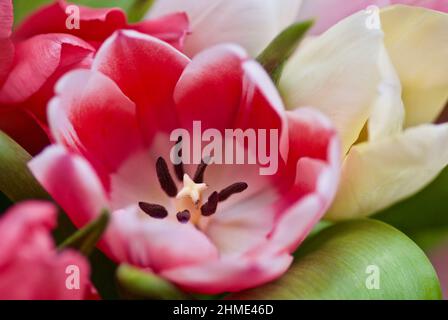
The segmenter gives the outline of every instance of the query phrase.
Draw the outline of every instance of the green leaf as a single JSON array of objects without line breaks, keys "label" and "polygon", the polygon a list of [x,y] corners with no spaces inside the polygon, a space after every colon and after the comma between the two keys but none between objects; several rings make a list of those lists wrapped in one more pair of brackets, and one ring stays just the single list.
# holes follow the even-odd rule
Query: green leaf
[{"label": "green leaf", "polygon": [[0,217],[12,204],[12,203],[1,191],[0,194]]},{"label": "green leaf", "polygon": [[13,0],[14,14],[14,24],[17,25],[27,16],[32,12],[37,9],[44,5],[48,4],[52,2],[52,0],[35,0],[31,1],[27,0]]},{"label": "green leaf", "polygon": [[[117,265],[106,257],[104,254],[95,247],[101,237],[107,226],[111,215],[105,210],[98,218],[81,229],[77,230],[73,235],[66,239],[63,243],[59,245],[58,249],[61,250],[68,248],[76,249],[89,259],[91,267],[91,279],[96,288],[103,299],[118,299],[119,296],[115,281],[115,276]],[[65,221],[67,219],[65,214],[61,214]],[[67,223],[71,224],[68,220]],[[62,229],[66,230],[66,227]]]},{"label": "green leaf", "polygon": [[66,239],[63,243],[59,245],[59,250],[67,248],[72,248],[76,249],[80,252],[86,256],[90,255],[101,237],[107,226],[110,218],[108,211],[104,210],[99,217],[87,225],[77,231],[70,237]]},{"label": "green leaf", "polygon": [[285,63],[295,51],[308,30],[312,27],[315,21],[309,20],[308,21],[300,22],[294,24],[288,27],[277,36],[257,58],[258,61],[270,75],[274,82],[277,83],[279,79]]},{"label": "green leaf", "polygon": [[169,282],[148,271],[142,270],[122,263],[117,270],[117,280],[122,293],[126,298],[135,299],[174,300],[183,300],[190,298]]},{"label": "green leaf", "polygon": [[437,178],[427,187],[415,195],[375,215],[374,218],[385,222],[392,225],[405,233],[413,239],[423,232],[432,232],[438,230],[442,231],[448,229],[448,168],[445,168]]},{"label": "green leaf", "polygon": [[[304,243],[298,251],[296,259],[289,271],[279,280],[258,288],[230,296],[230,298],[247,299],[441,299],[441,290],[435,271],[427,258],[420,248],[402,233],[394,228],[382,222],[373,220],[355,220],[337,224],[327,228]],[[373,266],[379,273],[379,289],[372,287],[368,288],[367,284],[371,285],[373,277],[377,274],[368,266]]]},{"label": "green leaf", "polygon": [[116,283],[115,275],[117,268],[117,264],[112,261],[105,256],[101,251],[95,248],[92,253],[89,257],[91,268],[91,278],[92,282],[100,295],[102,299],[115,300],[119,299],[120,297]]},{"label": "green leaf", "polygon": [[128,21],[131,22],[136,22],[141,20],[150,9],[155,2],[155,0],[134,0],[134,2],[132,6],[128,9]]},{"label": "green leaf", "polygon": [[[83,254],[88,257],[91,267],[91,279],[102,299],[119,299],[119,296],[115,281],[115,276],[117,265],[109,259],[101,252],[95,246],[107,226],[110,217],[107,211],[104,211],[98,218],[83,228],[76,230],[68,218],[63,212],[59,215],[58,226],[55,232],[55,238],[58,240],[62,238],[66,240],[59,245],[58,249],[62,250],[66,248],[72,248],[78,250]],[[68,239],[66,235],[69,230],[74,230],[73,234]]]},{"label": "green leaf", "polygon": [[46,192],[42,188],[30,171],[27,166],[28,161],[31,160],[31,156],[18,144],[4,133],[0,130],[0,191],[6,195],[11,201],[16,202],[31,198],[36,199],[48,199],[50,198]]}]

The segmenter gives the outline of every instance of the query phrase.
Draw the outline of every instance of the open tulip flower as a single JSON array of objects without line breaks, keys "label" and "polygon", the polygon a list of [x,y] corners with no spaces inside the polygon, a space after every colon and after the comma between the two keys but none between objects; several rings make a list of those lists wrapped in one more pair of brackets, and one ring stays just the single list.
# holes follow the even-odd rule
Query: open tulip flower
[{"label": "open tulip flower", "polygon": [[[92,0],[42,0],[43,7],[28,0],[0,0],[0,213],[0,260],[0,299],[245,299],[256,300],[303,299],[441,299],[446,292],[446,262],[448,169],[448,0],[100,0],[101,8],[88,8]],[[208,310],[181,303],[170,311],[173,315],[200,315],[205,318]],[[213,312],[246,313],[251,304],[234,305]],[[256,305],[249,314],[267,315],[268,305]]]},{"label": "open tulip flower", "polygon": [[[192,61],[174,48],[152,37],[133,31],[119,31],[107,40],[97,54],[90,70],[72,72],[63,77],[56,86],[56,96],[49,104],[49,121],[52,134],[57,144],[46,149],[30,163],[31,170],[44,187],[63,208],[79,228],[91,220],[104,208],[111,212],[112,220],[102,243],[103,250],[116,261],[129,263],[152,271],[188,290],[201,293],[218,293],[241,290],[262,284],[278,277],[287,270],[292,260],[292,253],[326,211],[337,187],[340,155],[338,140],[330,123],[316,111],[307,110],[285,113],[281,100],[270,78],[258,64],[247,56],[241,48],[231,45],[222,45],[203,52]],[[260,176],[257,165],[220,165],[178,166],[176,172],[171,164],[169,150],[176,142],[170,142],[169,133],[178,128],[191,129],[192,121],[201,121],[202,128],[229,129],[275,129],[279,130],[280,160],[277,175]]]},{"label": "open tulip flower", "polygon": [[12,33],[13,9],[11,0],[0,0],[1,13],[0,34],[1,63],[0,68],[0,128],[16,139],[23,146],[32,153],[38,152],[49,142],[46,118],[46,105],[54,93],[54,83],[67,71],[79,68],[89,68],[97,47],[117,29],[132,29],[161,38],[179,48],[183,46],[183,40],[188,30],[188,20],[186,14],[177,12],[167,16],[134,24],[128,24],[125,13],[117,8],[95,9],[79,6],[79,28],[75,25],[68,28],[67,24],[71,21],[67,15],[69,5],[63,0],[59,0],[37,11],[30,16]]}]

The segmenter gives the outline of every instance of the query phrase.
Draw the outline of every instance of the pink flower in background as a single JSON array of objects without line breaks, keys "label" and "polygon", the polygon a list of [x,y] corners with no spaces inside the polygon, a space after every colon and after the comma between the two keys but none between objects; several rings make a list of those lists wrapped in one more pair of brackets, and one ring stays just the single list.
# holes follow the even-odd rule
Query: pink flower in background
[{"label": "pink flower in background", "polygon": [[188,19],[184,13],[176,13],[156,19],[135,24],[128,24],[124,12],[119,8],[96,9],[79,6],[80,14],[79,29],[67,29],[66,22],[69,16],[66,12],[68,4],[64,1],[57,1],[53,4],[44,7],[31,15],[11,34],[13,17],[11,0],[0,0],[1,13],[0,30],[0,46],[1,50],[0,71],[0,128],[11,136],[30,152],[35,153],[40,151],[48,142],[46,119],[46,106],[48,101],[54,94],[53,88],[56,81],[66,72],[73,69],[90,67],[96,48],[117,29],[132,29],[158,37],[178,48],[182,47],[184,37],[188,31]]},{"label": "pink flower in background", "polygon": [[[203,52],[191,61],[176,49],[153,37],[133,31],[120,31],[111,36],[98,51],[90,70],[73,71],[60,80],[56,87],[56,96],[49,104],[49,122],[52,134],[57,143],[49,147],[29,163],[30,168],[42,185],[65,210],[78,228],[93,220],[104,208],[111,212],[111,222],[99,246],[115,261],[129,263],[156,273],[189,291],[212,294],[246,289],[271,281],[284,273],[292,262],[291,255],[328,208],[336,191],[340,164],[339,141],[331,124],[317,112],[308,108],[286,113],[277,90],[264,70],[241,49],[231,45],[222,45]],[[169,151],[175,143],[169,140],[170,131],[180,128],[190,129],[195,120],[200,121],[203,129],[214,128],[220,133],[227,129],[276,129],[280,131],[279,171],[274,176],[259,176],[259,165],[170,165]]]},{"label": "pink flower in background", "polygon": [[[55,207],[48,203],[35,201],[22,203],[11,208],[0,218],[0,233],[2,237],[0,244],[0,299],[65,299],[80,299],[84,298],[90,285],[89,278],[89,265],[85,258],[73,251],[69,250],[57,252],[51,236],[51,231],[55,226],[57,218],[57,212]],[[67,273],[68,268],[79,268],[79,289],[74,286],[66,286],[67,278],[72,272]]]},{"label": "pink flower in background", "polygon": [[375,6],[382,7],[399,4],[422,7],[443,12],[448,12],[448,0],[358,0],[354,1],[338,0],[304,0],[301,9],[300,8],[299,20],[314,18],[317,21],[311,33],[315,34],[319,34],[325,31],[338,22],[358,11],[363,10],[373,5]]}]

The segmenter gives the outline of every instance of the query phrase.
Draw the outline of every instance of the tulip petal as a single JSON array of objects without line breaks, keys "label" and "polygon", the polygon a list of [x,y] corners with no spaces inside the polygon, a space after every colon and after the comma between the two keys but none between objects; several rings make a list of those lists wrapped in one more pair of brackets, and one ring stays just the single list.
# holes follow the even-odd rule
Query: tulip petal
[{"label": "tulip petal", "polygon": [[252,172],[250,166],[245,166],[239,170],[222,170],[220,165],[215,171],[212,166],[206,175],[211,182],[219,181],[217,171],[221,168],[221,176],[233,176],[234,182],[237,178],[234,172],[239,172],[250,187],[243,192],[244,200],[237,199],[229,204],[227,200],[219,205],[219,212],[210,219],[204,231],[220,249],[221,254],[243,254],[271,241],[279,248],[293,251],[306,236],[314,225],[323,215],[328,208],[335,194],[340,171],[340,146],[338,137],[329,120],[314,110],[302,108],[288,114],[289,138],[289,151],[288,165],[283,172],[279,172],[280,181],[260,177],[258,172]]},{"label": "tulip petal", "polygon": [[218,261],[213,261],[195,266],[189,266],[168,270],[161,273],[162,276],[175,283],[184,289],[189,291],[206,294],[213,294],[225,292],[235,292],[254,287],[266,283],[275,279],[285,272],[293,260],[291,256],[287,254],[283,254],[275,256],[266,255],[255,258],[245,257],[230,258]]},{"label": "tulip petal", "polygon": [[290,150],[287,168],[285,174],[295,179],[287,194],[288,198],[299,200],[290,204],[278,219],[276,226],[270,237],[273,243],[280,248],[286,248],[289,252],[293,252],[309,233],[314,225],[321,219],[330,205],[336,193],[339,179],[340,165],[340,144],[339,139],[330,121],[324,116],[312,109],[301,108],[288,113],[288,118],[290,142]]},{"label": "tulip petal", "polygon": [[424,125],[408,129],[401,134],[374,142],[365,143],[352,147],[343,165],[341,185],[334,203],[327,216],[331,219],[349,218],[369,215],[389,206],[414,194],[432,181],[448,163],[448,124],[443,125]]},{"label": "tulip petal", "polygon": [[71,154],[61,146],[50,146],[39,155],[29,162],[29,167],[36,178],[61,207],[62,207],[72,220],[77,227],[81,227],[97,216],[101,214],[102,210],[108,208],[105,192],[99,179],[91,165],[84,159],[77,155]]},{"label": "tulip petal", "polygon": [[[114,233],[107,238],[116,243],[109,246],[117,259],[122,262],[128,262],[141,267],[150,268],[156,271],[190,265],[218,259],[218,253],[216,248],[204,234],[198,230],[191,224],[181,224],[173,217],[160,220],[149,217],[134,205],[124,209],[116,211],[112,214],[109,233]],[[121,247],[125,249],[121,253],[116,250]],[[116,244],[119,239],[123,239],[120,244]]]},{"label": "tulip petal", "polygon": [[194,0],[190,1],[178,0],[157,1],[149,13],[150,18],[178,11],[184,11],[188,14],[192,30],[192,34],[186,38],[185,51],[191,57],[205,49],[217,44],[230,42],[238,44],[247,50],[252,57],[257,56],[270,42],[279,33],[293,22],[300,8],[301,0],[267,0],[263,1],[255,0],[242,1],[238,0]]},{"label": "tulip petal", "polygon": [[147,34],[151,35],[168,43],[175,47],[176,49],[181,50],[183,49],[185,39],[189,31],[189,23],[188,16],[184,12],[180,12],[167,15],[154,19],[146,20],[135,24],[129,25],[128,28]]},{"label": "tulip petal", "polygon": [[36,35],[50,33],[58,33],[71,34],[84,40],[94,45],[101,42],[111,35],[115,30],[124,28],[127,25],[125,12],[118,8],[93,8],[77,5],[76,6],[79,10],[79,29],[75,28],[69,29],[66,24],[70,13],[65,13],[70,4],[63,0],[59,0],[51,4],[43,7],[31,15],[22,22],[14,34],[14,38],[21,40],[32,37]]},{"label": "tulip petal", "polygon": [[13,21],[13,15],[12,0],[0,0],[0,52],[2,53],[0,57],[0,88],[10,69],[14,56],[14,47],[10,39],[12,29]]},{"label": "tulip petal", "polygon": [[406,110],[406,127],[432,122],[440,115],[448,100],[448,58],[448,14],[419,8],[402,6],[395,6],[381,10],[381,18],[385,34],[385,44],[403,86],[403,99]]},{"label": "tulip petal", "polygon": [[114,82],[102,73],[86,70],[81,70],[68,73],[55,85],[56,96],[49,104],[48,114],[50,127],[55,138],[58,142],[82,154],[91,161],[94,166],[101,164],[108,172],[115,172],[126,159],[134,152],[142,147],[142,139],[138,125],[134,103],[125,96]]},{"label": "tulip petal", "polygon": [[220,45],[205,51],[197,55],[185,69],[175,88],[174,95],[174,99],[176,103],[176,108],[182,127],[191,128],[193,121],[201,121],[203,126],[208,125],[202,129],[214,128],[223,131],[227,128],[232,128],[240,104],[242,93],[242,82],[243,75],[242,64],[244,60],[248,59],[247,55],[240,47],[232,45]]},{"label": "tulip petal", "polygon": [[400,133],[403,129],[405,114],[404,106],[402,100],[402,93],[400,81],[394,67],[391,62],[385,47],[381,49],[379,65],[381,78],[382,80],[378,88],[378,95],[373,104],[372,111],[368,123],[368,139],[372,141],[373,140],[379,139],[391,136],[391,135]]},{"label": "tulip petal", "polygon": [[280,90],[283,94],[287,107],[291,109],[306,106],[312,106],[321,111],[333,121],[342,139],[344,152],[346,152],[357,139],[371,112],[372,105],[377,97],[377,89],[381,82],[379,63],[383,46],[383,34],[381,30],[367,23],[368,18],[379,19],[378,15],[363,11],[351,16],[335,26],[320,37],[312,40],[297,51],[286,65],[280,81]]},{"label": "tulip petal", "polygon": [[12,0],[0,0],[0,38],[8,38],[11,34],[13,23],[13,11]]},{"label": "tulip petal", "polygon": [[[231,45],[218,45],[197,55],[184,71],[175,89],[176,110],[179,115],[181,124],[190,129],[193,121],[201,121],[204,129],[213,128],[222,131],[232,128],[273,129],[278,129],[280,135],[284,120],[283,112],[284,108],[281,99],[270,78],[258,63],[249,59],[246,53],[240,47]],[[211,107],[214,111],[210,112]]]},{"label": "tulip petal", "polygon": [[130,30],[122,30],[115,33],[107,40],[99,50],[94,60],[93,69],[104,73],[117,83],[125,95],[131,99],[137,106],[137,117],[140,121],[147,144],[151,144],[157,131],[171,132],[174,128],[178,128],[177,121],[174,113],[173,90],[183,70],[189,61],[188,58],[168,44],[150,36]]},{"label": "tulip petal", "polygon": [[3,39],[0,38],[0,51],[2,54],[0,57],[0,89],[4,82],[11,68],[14,58],[14,46],[12,42],[9,38]]},{"label": "tulip petal", "polygon": [[93,51],[92,47],[80,39],[69,35],[59,34],[43,34],[31,38],[16,45],[16,52],[15,61],[18,61],[14,66],[0,91],[0,103],[19,103],[24,101],[29,98],[40,89],[46,82],[58,69],[77,64],[91,55]]},{"label": "tulip petal", "polygon": [[[89,268],[87,260],[74,251],[66,250],[58,254],[53,243],[50,232],[56,226],[57,214],[56,207],[45,202],[29,201],[15,206],[4,215],[0,221],[0,230],[3,240],[0,244],[0,265],[2,269],[2,277],[0,277],[0,299],[82,299],[89,283]],[[69,290],[66,286],[67,275],[66,271],[69,266],[79,267],[79,280],[80,286],[79,290]],[[32,265],[32,272],[29,271]]]}]

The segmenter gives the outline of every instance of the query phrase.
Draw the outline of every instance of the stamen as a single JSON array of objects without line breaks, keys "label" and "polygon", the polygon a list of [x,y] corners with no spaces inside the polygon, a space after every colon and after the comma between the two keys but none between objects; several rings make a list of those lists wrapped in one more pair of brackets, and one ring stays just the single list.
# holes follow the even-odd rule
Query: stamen
[{"label": "stamen", "polygon": [[166,161],[161,157],[159,157],[156,163],[156,168],[158,179],[162,189],[166,192],[167,195],[171,197],[175,197],[177,194],[177,188],[170,174]]},{"label": "stamen", "polygon": [[140,209],[150,216],[150,217],[158,219],[162,219],[168,216],[168,212],[167,211],[163,206],[155,204],[152,204],[144,202],[138,202]]},{"label": "stamen", "polygon": [[187,210],[183,210],[185,211],[178,212],[176,215],[177,218],[179,222],[184,224],[189,222],[191,215],[189,211]]},{"label": "stamen", "polygon": [[[174,165],[174,168],[177,179],[182,182],[183,180],[184,171],[183,164],[181,161],[179,164]],[[181,147],[182,137],[181,135],[178,139],[178,142],[177,140],[176,145],[179,145],[179,150],[178,154],[181,158],[182,156],[182,151]]]},{"label": "stamen", "polygon": [[242,192],[248,188],[248,184],[243,182],[237,182],[239,183],[235,183],[227,187],[219,192],[219,202],[221,202],[227,200],[231,195]]},{"label": "stamen", "polygon": [[194,176],[193,181],[196,183],[203,183],[204,179],[204,176],[205,170],[207,167],[207,163],[203,160],[201,160],[201,164],[199,165],[198,166]]},{"label": "stamen", "polygon": [[208,200],[201,208],[201,214],[204,216],[210,216],[214,214],[216,212],[219,199],[218,193],[215,191],[209,196]]}]

